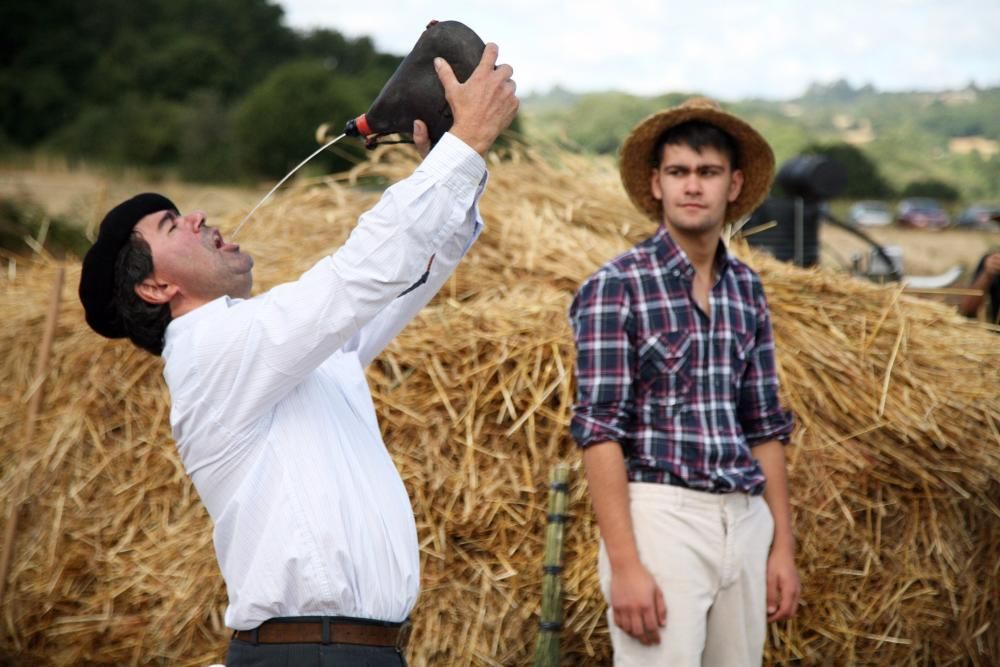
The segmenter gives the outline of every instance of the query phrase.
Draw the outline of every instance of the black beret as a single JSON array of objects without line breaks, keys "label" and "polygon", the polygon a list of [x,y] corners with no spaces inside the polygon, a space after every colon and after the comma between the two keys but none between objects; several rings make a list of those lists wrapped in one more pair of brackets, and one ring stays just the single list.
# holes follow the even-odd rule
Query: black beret
[{"label": "black beret", "polygon": [[112,305],[115,279],[115,266],[118,253],[129,239],[136,224],[145,216],[163,210],[179,211],[167,197],[153,193],[144,193],[135,196],[114,207],[105,217],[100,226],[97,239],[83,259],[79,290],[79,297],[84,308],[87,323],[94,331],[108,338],[120,338],[128,336],[119,315]]}]

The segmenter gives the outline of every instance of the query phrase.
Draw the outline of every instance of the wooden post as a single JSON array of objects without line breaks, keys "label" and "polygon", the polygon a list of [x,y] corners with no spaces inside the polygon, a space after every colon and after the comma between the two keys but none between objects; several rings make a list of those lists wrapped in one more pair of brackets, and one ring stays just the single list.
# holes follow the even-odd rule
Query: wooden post
[{"label": "wooden post", "polygon": [[563,619],[561,574],[565,523],[567,515],[569,466],[565,463],[558,463],[553,467],[550,477],[550,485],[543,569],[543,583],[541,609],[540,629],[536,645],[534,667],[557,667],[560,659],[560,635]]},{"label": "wooden post", "polygon": [[[48,372],[49,359],[55,332],[65,271],[64,267],[59,266],[56,273],[37,363],[35,380],[32,385],[34,389],[29,401],[25,432],[25,447],[29,446],[34,434],[37,416],[41,406],[44,380]],[[12,555],[18,520],[23,499],[26,493],[27,479],[21,475],[9,500],[8,514],[4,530],[2,552],[0,552],[0,609],[4,606],[7,579],[10,567],[13,560]]]}]

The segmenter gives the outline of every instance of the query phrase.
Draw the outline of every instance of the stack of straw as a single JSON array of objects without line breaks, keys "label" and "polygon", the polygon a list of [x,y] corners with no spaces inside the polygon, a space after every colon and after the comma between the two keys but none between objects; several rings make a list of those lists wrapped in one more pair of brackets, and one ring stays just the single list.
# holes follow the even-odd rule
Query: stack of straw
[{"label": "stack of straw", "polygon": [[[805,603],[794,620],[772,626],[767,649],[768,662],[855,664],[1000,664],[1000,398],[997,389],[1000,347],[994,334],[955,316],[942,306],[830,273],[795,269],[743,250],[743,254],[761,273],[772,305],[784,399],[799,421],[788,455]],[[554,462],[579,459],[567,432],[573,396],[573,345],[565,315],[575,287],[600,264],[653,231],[628,205],[611,166],[572,155],[521,150],[504,162],[494,161],[483,210],[488,230],[441,294],[368,370],[384,434],[413,500],[422,552],[423,584],[409,656],[412,665],[529,665],[537,636],[548,475]],[[40,423],[31,442],[22,442],[24,405],[53,269],[51,261],[40,257],[32,269],[0,284],[0,307],[7,321],[0,334],[0,432],[3,438],[0,496],[7,507],[19,479],[29,480],[3,616],[0,650],[18,664],[56,665],[207,664],[221,660],[227,637],[221,621],[226,597],[215,565],[209,521],[183,471],[169,436],[168,403],[158,359],[88,332],[74,298],[62,306]],[[260,288],[293,278],[318,258],[315,247],[339,244],[376,195],[351,186],[358,179],[396,180],[413,170],[412,154],[388,148],[346,176],[306,183],[259,211],[240,241],[257,256]],[[579,469],[573,476],[565,541],[563,664],[609,664],[610,649],[595,568],[597,531]],[[75,286],[80,268],[73,265],[66,281]]]}]

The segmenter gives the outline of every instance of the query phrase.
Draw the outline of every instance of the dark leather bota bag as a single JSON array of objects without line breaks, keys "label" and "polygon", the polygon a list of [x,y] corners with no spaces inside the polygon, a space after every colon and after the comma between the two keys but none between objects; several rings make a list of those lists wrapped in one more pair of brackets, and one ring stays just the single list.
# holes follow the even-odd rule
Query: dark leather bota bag
[{"label": "dark leather bota bag", "polygon": [[348,122],[344,132],[350,136],[364,136],[369,147],[375,147],[381,135],[411,132],[414,120],[421,119],[427,124],[431,141],[435,143],[451,128],[454,119],[433,65],[434,57],[441,57],[448,62],[460,82],[467,80],[480,61],[486,45],[474,31],[458,21],[435,22],[429,24],[412,49],[387,82],[367,112]]}]

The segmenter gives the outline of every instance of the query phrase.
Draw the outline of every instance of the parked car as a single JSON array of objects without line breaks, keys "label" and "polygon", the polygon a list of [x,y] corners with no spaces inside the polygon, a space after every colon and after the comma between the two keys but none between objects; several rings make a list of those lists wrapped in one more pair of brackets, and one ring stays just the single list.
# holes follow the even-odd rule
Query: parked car
[{"label": "parked car", "polygon": [[963,228],[972,229],[990,229],[1000,226],[1000,204],[984,203],[979,203],[971,206],[964,210],[959,216],[956,221],[956,225]]},{"label": "parked car", "polygon": [[945,228],[951,223],[948,215],[936,200],[927,198],[909,198],[901,200],[898,206],[896,221],[901,226],[910,228],[935,230]]},{"label": "parked car", "polygon": [[872,226],[883,226],[892,223],[892,214],[889,205],[883,201],[871,200],[865,201],[859,201],[852,205],[849,211],[849,221],[854,225],[867,227]]}]

